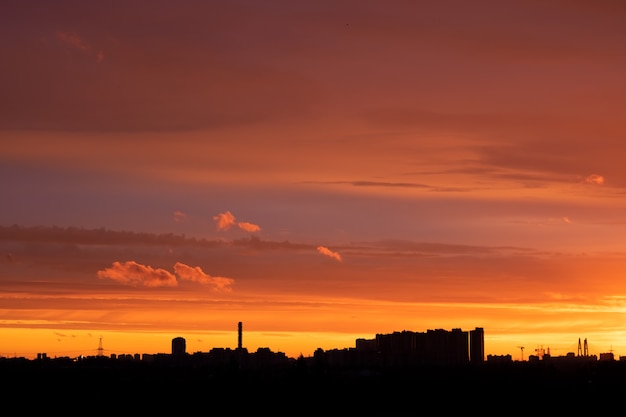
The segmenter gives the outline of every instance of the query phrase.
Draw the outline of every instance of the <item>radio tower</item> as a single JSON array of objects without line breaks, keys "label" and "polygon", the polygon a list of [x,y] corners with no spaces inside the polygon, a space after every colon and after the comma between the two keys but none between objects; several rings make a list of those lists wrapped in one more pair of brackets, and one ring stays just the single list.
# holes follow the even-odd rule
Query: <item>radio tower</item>
[{"label": "radio tower", "polygon": [[103,356],[103,351],[104,351],[102,343],[102,337],[100,337],[99,342],[99,343],[97,351],[97,356]]}]

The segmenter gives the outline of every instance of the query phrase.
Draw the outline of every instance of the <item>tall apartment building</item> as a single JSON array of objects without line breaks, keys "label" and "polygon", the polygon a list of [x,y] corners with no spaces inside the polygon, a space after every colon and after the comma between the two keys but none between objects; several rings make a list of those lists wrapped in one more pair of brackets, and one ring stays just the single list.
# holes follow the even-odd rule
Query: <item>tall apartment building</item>
[{"label": "tall apartment building", "polygon": [[480,363],[484,362],[484,329],[480,327],[476,327],[475,329],[470,331],[469,334],[470,361],[470,362],[475,363]]}]

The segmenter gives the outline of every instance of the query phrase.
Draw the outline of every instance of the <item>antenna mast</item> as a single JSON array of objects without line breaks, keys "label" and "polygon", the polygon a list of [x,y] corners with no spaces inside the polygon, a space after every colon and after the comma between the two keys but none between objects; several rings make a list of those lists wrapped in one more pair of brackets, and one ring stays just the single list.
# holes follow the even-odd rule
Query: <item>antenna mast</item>
[{"label": "antenna mast", "polygon": [[99,342],[99,344],[97,352],[97,356],[103,356],[103,351],[104,351],[102,343],[102,337],[100,337]]}]

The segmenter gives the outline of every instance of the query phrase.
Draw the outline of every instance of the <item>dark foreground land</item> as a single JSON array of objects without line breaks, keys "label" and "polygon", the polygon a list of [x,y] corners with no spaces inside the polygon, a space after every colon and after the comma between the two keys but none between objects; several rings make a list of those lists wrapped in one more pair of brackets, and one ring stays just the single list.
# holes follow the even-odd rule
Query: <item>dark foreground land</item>
[{"label": "dark foreground land", "polygon": [[374,371],[361,369],[315,370],[297,363],[278,369],[209,369],[201,367],[186,367],[107,363],[84,365],[53,366],[34,362],[0,364],[1,397],[6,410],[19,410],[11,414],[27,415],[56,411],[68,415],[103,415],[107,413],[132,413],[181,416],[186,414],[221,415],[267,414],[278,415],[447,415],[453,412],[494,415],[548,414],[597,415],[605,410],[614,414],[626,405],[626,363],[614,362],[555,367],[545,364],[514,363],[448,367],[436,366]]}]

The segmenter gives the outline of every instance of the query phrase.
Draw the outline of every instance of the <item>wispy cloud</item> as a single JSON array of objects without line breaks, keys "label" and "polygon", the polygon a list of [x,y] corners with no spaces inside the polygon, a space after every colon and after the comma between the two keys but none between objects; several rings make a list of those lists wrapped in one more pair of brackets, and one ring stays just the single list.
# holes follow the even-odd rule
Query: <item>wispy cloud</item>
[{"label": "wispy cloud", "polygon": [[588,184],[602,185],[605,181],[605,179],[602,175],[596,174],[591,174],[584,178],[584,182]]},{"label": "wispy cloud", "polygon": [[318,245],[317,250],[320,254],[327,256],[336,260],[340,262],[342,261],[342,257],[341,256],[338,252],[335,252],[324,246],[319,246]]},{"label": "wispy cloud", "polygon": [[184,212],[180,211],[174,211],[173,216],[174,221],[177,222],[181,222],[185,220],[187,216],[186,215]]},{"label": "wispy cloud", "polygon": [[75,50],[81,51],[84,54],[89,56],[99,63],[104,60],[104,52],[101,50],[97,50],[79,34],[72,32],[58,31],[56,34],[57,38],[64,44]]},{"label": "wispy cloud", "polygon": [[350,185],[356,187],[378,187],[401,188],[435,188],[425,184],[409,182],[393,182],[375,181],[355,180],[353,181],[303,181],[303,183],[308,184],[319,184],[342,185]]},{"label": "wispy cloud", "polygon": [[236,239],[231,242],[233,247],[241,247],[256,250],[273,250],[298,251],[302,250],[307,251],[311,250],[311,245],[303,243],[296,243],[288,241],[265,241],[256,236],[251,236],[248,238],[240,239]]},{"label": "wispy cloud", "polygon": [[24,227],[16,225],[12,226],[0,226],[0,241],[7,241],[37,243],[48,243],[53,244],[57,243],[87,245],[125,245],[172,246],[200,246],[209,247],[222,246],[224,243],[202,239],[192,239],[181,235],[145,233],[126,231],[118,231],[103,229],[85,229],[72,227],[64,228],[53,226],[42,226]]},{"label": "wispy cloud", "polygon": [[59,31],[57,34],[57,38],[66,44],[70,46],[83,51],[87,51],[93,48],[81,37],[75,33]]}]

